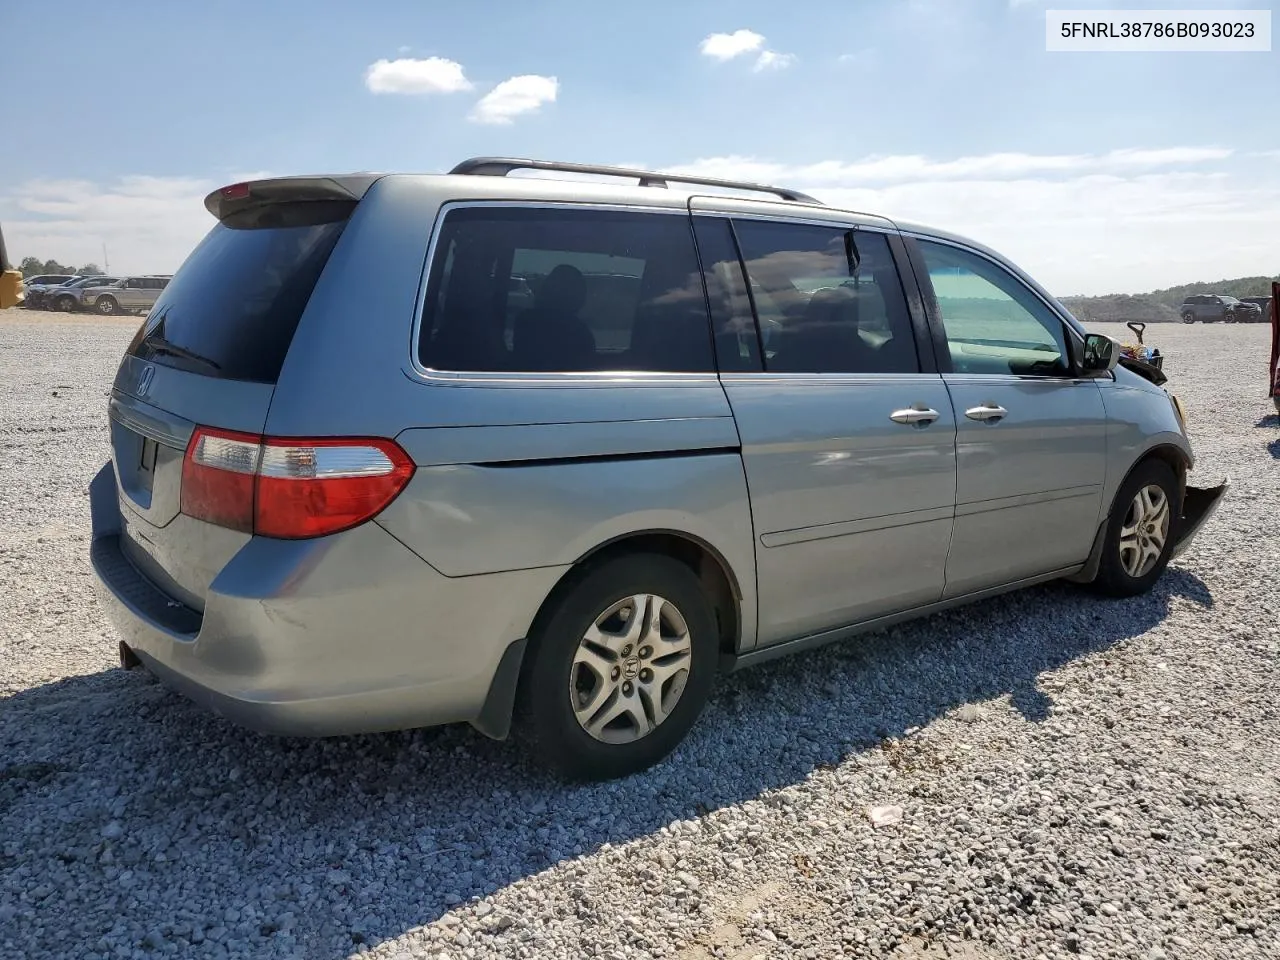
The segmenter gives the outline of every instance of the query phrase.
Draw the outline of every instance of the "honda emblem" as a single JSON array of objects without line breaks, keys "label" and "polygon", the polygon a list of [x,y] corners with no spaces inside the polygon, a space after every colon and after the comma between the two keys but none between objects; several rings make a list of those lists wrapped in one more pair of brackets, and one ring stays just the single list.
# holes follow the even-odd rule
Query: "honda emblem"
[{"label": "honda emblem", "polygon": [[148,363],[143,369],[139,377],[137,389],[137,395],[140,397],[145,397],[149,390],[153,380],[155,371],[154,365]]}]

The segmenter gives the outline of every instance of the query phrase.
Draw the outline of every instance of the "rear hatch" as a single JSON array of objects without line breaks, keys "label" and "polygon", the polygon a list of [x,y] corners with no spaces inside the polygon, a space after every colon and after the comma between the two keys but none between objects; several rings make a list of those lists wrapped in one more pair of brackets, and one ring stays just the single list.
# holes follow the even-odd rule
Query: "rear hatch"
[{"label": "rear hatch", "polygon": [[[205,427],[253,439],[262,433],[281,368],[315,285],[359,200],[373,177],[263,181],[224,188],[209,197],[205,205],[220,219],[171,280],[127,348],[113,387],[109,410],[112,456],[117,478],[122,519],[121,548],[134,565],[166,593],[195,610],[202,610],[209,583],[251,536],[252,525],[207,521],[183,512],[184,454]],[[234,461],[238,447],[225,444],[219,449]]]}]

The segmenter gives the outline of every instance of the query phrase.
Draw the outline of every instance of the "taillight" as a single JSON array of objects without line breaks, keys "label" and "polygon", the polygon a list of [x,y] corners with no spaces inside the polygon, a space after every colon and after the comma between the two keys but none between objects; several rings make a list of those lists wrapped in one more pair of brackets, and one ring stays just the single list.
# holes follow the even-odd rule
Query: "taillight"
[{"label": "taillight", "polygon": [[197,519],[263,536],[286,539],[318,537],[354,527],[375,517],[403,490],[415,470],[413,462],[394,441],[374,438],[271,438],[198,427],[188,447],[183,467],[182,512]]},{"label": "taillight", "polygon": [[261,451],[261,438],[255,435],[226,431],[212,431],[197,427],[187,448],[182,470],[181,510],[184,514],[221,526],[252,533],[254,521],[254,488]]}]

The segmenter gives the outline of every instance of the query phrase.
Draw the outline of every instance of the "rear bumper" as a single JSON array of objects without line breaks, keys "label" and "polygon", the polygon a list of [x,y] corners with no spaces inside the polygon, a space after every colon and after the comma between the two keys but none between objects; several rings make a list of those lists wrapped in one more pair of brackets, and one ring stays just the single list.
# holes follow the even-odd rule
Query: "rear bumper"
[{"label": "rear bumper", "polygon": [[1183,514],[1171,555],[1171,559],[1181,555],[1190,545],[1200,530],[1216,511],[1231,482],[1227,477],[1219,486],[1208,488],[1187,487],[1183,498]]},{"label": "rear bumper", "polygon": [[202,612],[190,609],[165,594],[139,573],[120,548],[114,473],[108,463],[91,488],[94,533],[90,555],[102,600],[125,646],[122,660],[134,656],[165,684],[237,724],[266,733],[308,736],[344,735],[481,720],[505,651],[525,634],[540,604],[563,571],[558,567],[461,578],[446,578],[375,523],[309,542],[251,539],[213,580]]}]

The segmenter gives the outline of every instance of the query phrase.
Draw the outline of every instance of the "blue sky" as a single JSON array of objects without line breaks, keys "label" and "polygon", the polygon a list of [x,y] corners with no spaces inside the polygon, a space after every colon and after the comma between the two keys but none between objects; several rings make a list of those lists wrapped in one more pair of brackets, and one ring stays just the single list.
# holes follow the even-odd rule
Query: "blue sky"
[{"label": "blue sky", "polygon": [[[802,5],[746,0],[625,5],[571,0],[477,4],[423,0],[181,4],[128,0],[105,15],[100,4],[67,0],[45,42],[23,42],[0,58],[0,83],[29,135],[0,146],[0,214],[12,254],[100,261],[105,240],[114,270],[172,270],[212,222],[198,202],[206,190],[249,173],[443,170],[468,155],[503,154],[708,170],[781,180],[829,201],[957,229],[1001,248],[1062,294],[1142,289],[1189,280],[1280,270],[1280,128],[1273,115],[1280,84],[1280,53],[1047,53],[1044,8],[1107,6],[1066,0],[813,0]],[[1129,3],[1121,6],[1276,9],[1276,2]],[[34,27],[2,14],[0,29],[37,39]]]}]

